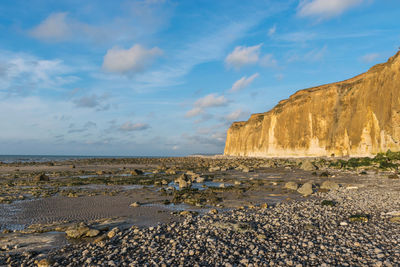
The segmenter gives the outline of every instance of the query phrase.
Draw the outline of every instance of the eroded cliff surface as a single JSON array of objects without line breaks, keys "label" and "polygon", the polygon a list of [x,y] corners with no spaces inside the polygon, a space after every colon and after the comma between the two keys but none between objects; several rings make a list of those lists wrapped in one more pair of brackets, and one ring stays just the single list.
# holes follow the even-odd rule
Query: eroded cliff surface
[{"label": "eroded cliff surface", "polygon": [[253,114],[247,122],[234,122],[228,130],[224,155],[247,156],[284,157],[299,156],[330,156],[334,154],[338,156],[368,156],[389,150],[400,151],[400,51],[385,63],[376,65],[365,73],[344,81],[320,86],[299,91],[280,103],[267,113]]}]

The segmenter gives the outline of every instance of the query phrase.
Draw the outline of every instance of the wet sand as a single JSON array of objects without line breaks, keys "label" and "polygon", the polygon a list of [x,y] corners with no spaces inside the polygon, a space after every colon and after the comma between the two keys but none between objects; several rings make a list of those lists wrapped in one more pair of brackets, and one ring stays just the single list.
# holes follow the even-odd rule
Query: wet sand
[{"label": "wet sand", "polygon": [[[387,173],[369,170],[360,174],[359,170],[347,171],[325,168],[315,171],[301,170],[292,162],[281,161],[280,166],[266,167],[262,165],[262,160],[227,159],[219,160],[207,158],[175,158],[171,159],[131,159],[123,163],[113,160],[83,160],[51,163],[23,164],[0,164],[2,188],[0,196],[4,200],[0,207],[0,240],[6,247],[0,249],[0,254],[27,251],[46,251],[77,241],[70,239],[66,239],[64,231],[69,227],[83,223],[102,232],[116,226],[123,230],[130,226],[145,227],[182,221],[181,211],[194,211],[201,214],[206,214],[214,209],[220,212],[267,204],[274,206],[283,202],[306,200],[298,192],[285,189],[284,185],[291,180],[301,184],[308,182],[318,185],[327,180],[333,181],[343,187],[358,188],[377,184],[377,177],[386,177]],[[180,189],[176,180],[180,177],[193,178],[192,188]],[[47,181],[35,181],[35,177],[42,172],[49,177]],[[196,177],[203,177],[204,182],[196,183]],[[84,239],[78,242],[90,242],[94,239]],[[130,205],[135,202],[140,203],[136,208]],[[214,165],[221,166],[214,170]],[[382,180],[383,184],[389,180]]]}]

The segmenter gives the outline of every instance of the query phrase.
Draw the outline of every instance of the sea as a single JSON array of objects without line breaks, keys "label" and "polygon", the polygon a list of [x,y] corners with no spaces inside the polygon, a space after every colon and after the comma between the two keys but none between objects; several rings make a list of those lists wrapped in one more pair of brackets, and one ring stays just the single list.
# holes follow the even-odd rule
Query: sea
[{"label": "sea", "polygon": [[[87,156],[67,155],[0,155],[0,162],[7,163],[17,163],[22,162],[20,163],[29,162],[41,162],[60,161],[73,160],[82,159],[103,158],[140,158],[138,157],[140,156]],[[143,155],[139,157],[144,157]]]}]

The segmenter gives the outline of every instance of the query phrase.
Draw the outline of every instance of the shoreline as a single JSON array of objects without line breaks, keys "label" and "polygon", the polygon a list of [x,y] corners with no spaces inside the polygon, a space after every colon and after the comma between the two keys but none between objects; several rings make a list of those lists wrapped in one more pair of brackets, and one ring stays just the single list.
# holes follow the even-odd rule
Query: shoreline
[{"label": "shoreline", "polygon": [[[354,236],[349,236],[345,229],[354,235],[363,235],[362,229],[375,230],[382,234],[396,236],[400,226],[396,218],[400,216],[400,179],[396,179],[396,169],[385,169],[373,164],[369,166],[337,165],[322,159],[285,159],[180,157],[174,158],[86,159],[74,161],[38,163],[0,164],[1,200],[0,208],[2,231],[0,235],[0,264],[15,264],[35,265],[40,261],[47,261],[52,266],[62,266],[71,264],[87,266],[100,265],[142,264],[174,265],[185,264],[239,266],[251,264],[262,265],[268,264],[302,266],[323,264],[318,253],[332,259],[327,266],[345,263],[352,265],[384,263],[384,259],[366,253],[367,261],[345,257],[337,261],[325,252],[337,248],[338,244],[327,244],[326,249],[316,248],[321,238],[306,241],[297,239],[305,233],[318,232],[321,237],[330,239],[335,232],[345,240],[353,240]],[[399,263],[400,256],[392,241],[389,256],[383,256],[395,265]],[[306,243],[295,250],[285,247],[282,239],[285,235],[291,247]],[[375,250],[383,246],[378,240],[369,240]],[[174,256],[164,248],[176,242]],[[291,252],[281,259],[276,256],[287,249]],[[12,222],[20,226],[16,229],[3,226]],[[155,259],[147,253],[151,250],[158,255]],[[312,246],[313,252],[308,251],[308,242],[313,242]],[[315,259],[303,257],[312,253],[316,255]],[[281,246],[279,251],[269,249]],[[292,253],[302,254],[292,258]]]}]

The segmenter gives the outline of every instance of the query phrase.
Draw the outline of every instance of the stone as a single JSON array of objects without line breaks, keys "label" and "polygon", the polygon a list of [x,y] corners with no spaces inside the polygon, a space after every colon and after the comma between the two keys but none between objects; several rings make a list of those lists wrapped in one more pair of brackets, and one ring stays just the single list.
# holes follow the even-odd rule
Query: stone
[{"label": "stone", "polygon": [[321,184],[320,188],[322,189],[331,190],[338,190],[339,188],[339,184],[335,183],[337,182],[331,181],[325,181]]},{"label": "stone", "polygon": [[211,214],[218,214],[218,210],[216,209],[212,209],[208,212]]},{"label": "stone", "polygon": [[390,222],[395,223],[400,223],[400,216],[395,216],[397,217],[393,217],[389,219]]},{"label": "stone", "polygon": [[300,169],[307,171],[312,171],[317,169],[315,165],[310,161],[308,160],[304,160],[306,161],[303,161],[300,167]]},{"label": "stone", "polygon": [[296,191],[298,188],[299,187],[297,183],[295,182],[287,182],[284,187],[287,189]]},{"label": "stone", "polygon": [[205,178],[200,176],[199,175],[196,179],[196,183],[203,183],[205,180]]},{"label": "stone", "polygon": [[80,238],[87,234],[86,233],[90,230],[89,227],[85,226],[78,226],[78,227],[71,229],[70,229],[66,231],[65,232],[67,236],[67,237],[76,239],[79,238]]},{"label": "stone", "polygon": [[313,192],[313,184],[309,182],[308,182],[304,184],[299,188],[298,188],[297,192],[303,195],[304,196],[308,196],[312,194]]},{"label": "stone", "polygon": [[130,204],[130,207],[139,207],[142,205],[138,202],[134,202]]},{"label": "stone", "polygon": [[209,172],[214,172],[219,171],[222,169],[219,167],[210,167],[209,170]]},{"label": "stone", "polygon": [[142,175],[143,173],[144,172],[138,169],[133,169],[135,170],[131,170],[130,174],[133,176]]},{"label": "stone", "polygon": [[39,174],[34,177],[34,181],[48,181],[50,180],[48,176],[44,173],[41,173]]},{"label": "stone", "polygon": [[119,228],[116,227],[114,228],[107,233],[107,237],[110,239],[116,236],[116,235],[119,231]]},{"label": "stone", "polygon": [[49,267],[51,266],[50,261],[46,259],[43,259],[35,262],[37,266],[38,267]]},{"label": "stone", "polygon": [[89,237],[95,237],[99,235],[100,231],[96,229],[90,229],[90,230],[86,232],[86,236]]},{"label": "stone", "polygon": [[[270,111],[251,115],[248,121],[234,122],[230,127],[227,133],[224,155],[231,156],[257,156],[282,157],[303,156],[312,157],[329,156],[371,156],[379,152],[386,152],[389,148],[393,151],[400,151],[400,133],[398,129],[400,125],[400,115],[399,111],[400,101],[399,79],[400,71],[400,50],[385,63],[376,65],[365,73],[343,81],[306,89],[298,91],[287,99],[281,101]],[[357,112],[354,111],[357,106]]]}]

